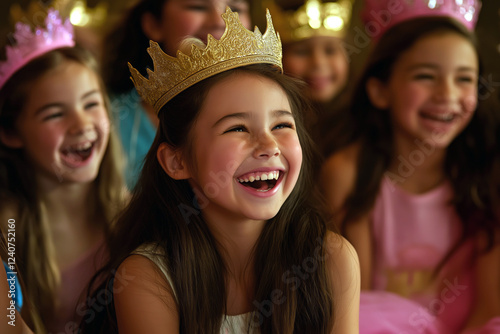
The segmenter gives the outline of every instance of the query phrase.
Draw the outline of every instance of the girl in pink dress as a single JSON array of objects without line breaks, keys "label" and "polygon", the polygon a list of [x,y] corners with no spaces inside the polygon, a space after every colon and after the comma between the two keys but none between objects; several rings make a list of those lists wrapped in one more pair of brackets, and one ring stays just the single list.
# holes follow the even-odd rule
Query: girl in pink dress
[{"label": "girl in pink dress", "polygon": [[89,280],[105,259],[105,253],[101,247],[109,230],[111,220],[122,204],[123,190],[118,158],[120,152],[116,141],[110,132],[109,106],[102,81],[99,76],[96,62],[89,52],[74,45],[72,25],[68,21],[63,21],[55,11],[49,9],[44,26],[34,29],[25,23],[18,23],[12,36],[17,43],[6,48],[6,60],[0,63],[0,227],[8,241],[8,254],[2,253],[2,259],[14,258],[18,272],[24,284],[22,314],[27,324],[37,333],[71,333],[75,328],[79,318],[77,307]]},{"label": "girl in pink dress", "polygon": [[339,144],[341,149],[330,153],[321,171],[321,185],[342,231],[356,248],[360,259],[362,288],[360,311],[360,333],[459,333],[466,330],[488,333],[500,331],[500,273],[499,218],[495,210],[494,159],[497,110],[485,107],[478,95],[481,67],[472,31],[480,8],[479,1],[440,1],[366,1],[365,15],[366,31],[377,40],[353,97],[349,114]]}]

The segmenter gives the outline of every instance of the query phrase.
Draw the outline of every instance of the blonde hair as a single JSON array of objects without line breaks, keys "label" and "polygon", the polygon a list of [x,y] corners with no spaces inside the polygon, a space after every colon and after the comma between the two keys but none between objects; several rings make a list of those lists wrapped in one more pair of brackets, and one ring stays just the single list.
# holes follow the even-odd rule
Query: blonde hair
[{"label": "blonde hair", "polygon": [[[16,216],[16,255],[20,274],[25,285],[23,296],[33,307],[22,310],[23,319],[37,333],[47,333],[42,321],[52,317],[57,303],[55,292],[60,283],[60,271],[57,264],[45,206],[34,189],[35,182],[33,168],[25,159],[22,150],[10,148],[0,143],[0,156],[3,163],[0,167],[0,213],[11,212]],[[88,51],[78,48],[62,48],[48,53],[32,61],[15,74],[0,91],[0,127],[7,132],[15,131],[15,122],[24,103],[31,84],[42,75],[67,60],[75,61],[98,73],[97,63]],[[110,131],[109,141],[96,178],[93,182],[95,191],[94,202],[96,213],[103,218],[98,220],[107,222],[102,227],[107,237],[114,216],[118,213],[124,204],[121,153],[119,142],[113,131]],[[105,100],[105,106],[110,117],[110,103],[106,96],[104,85],[100,80],[100,84]]]}]

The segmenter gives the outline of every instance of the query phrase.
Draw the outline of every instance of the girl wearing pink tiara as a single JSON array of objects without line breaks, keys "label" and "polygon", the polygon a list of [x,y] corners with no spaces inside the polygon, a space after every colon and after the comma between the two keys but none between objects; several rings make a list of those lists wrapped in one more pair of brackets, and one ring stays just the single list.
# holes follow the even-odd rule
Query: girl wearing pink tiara
[{"label": "girl wearing pink tiara", "polygon": [[480,9],[479,1],[392,1],[366,0],[365,16],[366,28],[371,29],[377,40],[352,98],[350,118],[343,126],[334,145],[342,149],[330,153],[321,171],[321,184],[330,206],[335,211],[339,226],[357,250],[360,260],[362,289],[374,291],[361,296],[360,321],[361,333],[460,333],[467,329],[485,333],[500,333],[500,261],[498,195],[498,184],[492,184],[498,171],[493,168],[498,111],[485,105],[478,97],[481,67],[472,31]]},{"label": "girl wearing pink tiara", "polygon": [[139,92],[158,112],[159,128],[154,142],[149,152],[133,198],[119,220],[111,246],[111,260],[104,273],[116,272],[114,276],[108,275],[100,295],[114,298],[105,300],[103,311],[96,294],[81,324],[85,333],[358,333],[359,277],[357,258],[350,245],[328,230],[324,219],[317,209],[318,201],[313,190],[312,164],[315,160],[314,150],[303,126],[301,116],[307,107],[295,81],[281,74],[281,45],[268,16],[267,33],[251,32],[242,26],[237,14],[228,9],[223,16],[227,28],[220,40],[209,38],[207,47],[200,40],[175,58],[165,55],[154,41],[148,51],[155,65],[147,80],[132,67],[133,80]]},{"label": "girl wearing pink tiara", "polygon": [[111,219],[120,208],[123,188],[117,163],[119,151],[115,139],[111,136],[107,101],[103,85],[98,75],[96,63],[88,52],[74,46],[72,25],[67,21],[63,23],[55,11],[49,10],[45,28],[37,28],[34,33],[29,26],[19,22],[13,35],[17,44],[6,47],[6,61],[0,63],[0,153],[2,157],[0,167],[0,226],[5,236],[15,249],[14,253],[2,254],[3,259],[14,256],[18,271],[24,283],[23,304],[32,306],[28,315],[23,305],[22,313],[28,324],[38,333],[68,333],[73,331],[78,320],[76,309],[80,297],[90,278],[104,259],[102,247]]}]

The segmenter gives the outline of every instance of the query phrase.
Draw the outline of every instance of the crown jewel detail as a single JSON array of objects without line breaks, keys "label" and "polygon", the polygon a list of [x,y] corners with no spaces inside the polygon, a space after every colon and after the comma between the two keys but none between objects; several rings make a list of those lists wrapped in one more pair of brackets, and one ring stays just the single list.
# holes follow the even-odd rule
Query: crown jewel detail
[{"label": "crown jewel detail", "polygon": [[282,71],[282,53],[280,37],[274,29],[269,11],[266,12],[267,22],[267,29],[263,35],[256,26],[254,33],[245,28],[239,20],[238,13],[233,13],[228,7],[222,16],[226,24],[226,29],[219,41],[212,36],[208,35],[206,48],[202,49],[192,44],[191,55],[187,55],[177,50],[177,57],[173,57],[164,53],[156,42],[150,40],[150,46],[147,50],[153,61],[154,71],[147,69],[148,79],[144,77],[129,63],[131,78],[140,96],[158,111],[171,99],[187,88],[209,77],[227,70],[251,64],[264,63],[275,65]]},{"label": "crown jewel detail", "polygon": [[378,34],[377,38],[390,28],[395,25],[401,22],[420,17],[433,16],[443,16],[453,18],[465,26],[469,31],[473,31],[477,22],[482,3],[481,0],[365,0],[365,6],[362,12],[362,18],[365,24],[374,23],[379,23],[382,27]]},{"label": "crown jewel detail", "polygon": [[0,63],[0,89],[12,76],[12,75],[33,59],[57,48],[72,47],[76,44],[73,39],[73,27],[68,20],[62,21],[57,11],[53,10],[49,10],[45,22],[45,28],[37,27],[33,33],[29,24],[25,24],[20,22],[16,23],[15,30],[11,37],[16,40],[16,45],[6,47],[6,61]]},{"label": "crown jewel detail", "polygon": [[267,5],[271,10],[273,14],[276,29],[280,34],[283,43],[293,42],[298,41],[316,36],[328,36],[342,38],[346,35],[352,15],[352,7],[354,0],[340,0],[336,2],[327,2],[323,3],[318,0],[307,0],[303,5],[295,11],[285,11],[280,8],[271,1]]}]

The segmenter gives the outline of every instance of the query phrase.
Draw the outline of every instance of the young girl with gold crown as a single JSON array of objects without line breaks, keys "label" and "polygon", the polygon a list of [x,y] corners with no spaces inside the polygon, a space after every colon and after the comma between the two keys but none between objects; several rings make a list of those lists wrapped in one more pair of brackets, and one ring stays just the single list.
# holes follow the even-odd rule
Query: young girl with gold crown
[{"label": "young girl with gold crown", "polygon": [[[276,1],[264,1],[265,5],[269,2],[271,14],[273,15],[276,29],[279,33],[283,44],[283,67],[286,74],[302,80],[306,83],[306,94],[313,103],[315,112],[307,121],[311,127],[317,129],[317,125],[324,119],[335,119],[335,114],[340,112],[341,105],[340,100],[347,86],[350,70],[350,62],[344,46],[348,31],[351,18],[353,0],[329,1],[308,0],[299,2],[301,6],[281,3],[280,7]],[[315,131],[311,133],[316,137],[319,131]]]},{"label": "young girl with gold crown", "polygon": [[39,27],[33,32],[28,24],[18,23],[12,36],[16,43],[6,47],[6,60],[0,63],[0,153],[2,157],[0,167],[0,226],[8,243],[8,254],[2,254],[2,259],[13,258],[24,285],[23,304],[33,306],[28,310],[22,308],[22,314],[36,333],[54,332],[72,332],[78,319],[75,309],[81,295],[89,280],[104,261],[105,254],[102,246],[112,218],[121,207],[123,190],[118,163],[119,152],[116,140],[110,133],[109,112],[105,91],[97,70],[97,65],[90,53],[75,46],[73,39],[73,29],[68,20],[63,22],[56,11],[48,10],[45,27]]},{"label": "young girl with gold crown", "polygon": [[498,121],[498,110],[488,108],[478,96],[481,67],[473,33],[481,3],[477,1],[421,1],[403,2],[366,0],[365,25],[380,34],[352,98],[350,119],[337,138],[342,149],[331,153],[323,166],[320,183],[342,230],[357,250],[360,260],[362,289],[373,293],[361,293],[360,323],[361,333],[459,333],[467,329],[488,333],[500,333],[500,243],[500,221],[497,198],[498,185],[492,185],[498,170],[494,170],[495,137]]},{"label": "young girl with gold crown", "polygon": [[350,245],[339,236],[328,231],[324,218],[317,209],[318,204],[311,172],[315,157],[302,123],[302,116],[307,106],[295,81],[281,74],[281,44],[268,15],[268,28],[263,36],[259,31],[251,32],[242,26],[237,14],[228,10],[223,14],[227,29],[219,41],[209,35],[207,45],[196,43],[175,58],[167,55],[153,41],[148,51],[155,65],[147,80],[132,67],[132,77],[139,94],[158,111],[159,128],[154,142],[148,154],[133,198],[117,223],[118,229],[111,245],[111,261],[102,273],[108,278],[100,291],[102,303],[95,294],[81,323],[84,333],[358,333],[359,276],[357,257]]}]

